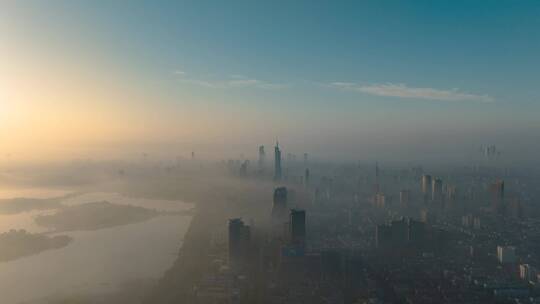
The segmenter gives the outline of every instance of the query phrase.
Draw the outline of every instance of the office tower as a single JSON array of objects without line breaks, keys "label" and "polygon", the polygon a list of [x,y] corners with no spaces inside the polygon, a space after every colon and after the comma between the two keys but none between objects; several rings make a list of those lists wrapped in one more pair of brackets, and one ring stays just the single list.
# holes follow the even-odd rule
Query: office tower
[{"label": "office tower", "polygon": [[229,242],[228,240],[229,252],[229,262],[234,268],[243,262],[245,262],[248,257],[249,249],[250,237],[251,239],[250,231],[250,227],[244,224],[241,218],[229,219],[228,229],[229,235],[228,234]]},{"label": "office tower", "polygon": [[274,169],[274,180],[279,181],[282,179],[282,175],[281,158],[281,151],[279,147],[279,143],[277,141],[276,143],[275,150]]},{"label": "office tower", "polygon": [[507,214],[511,217],[515,219],[523,219],[524,214],[523,209],[521,202],[519,198],[513,198],[510,202],[508,206],[508,209]]},{"label": "office tower", "polygon": [[265,149],[263,145],[259,146],[259,153],[258,166],[259,170],[263,170],[265,165],[265,160],[266,156],[265,153]]},{"label": "office tower", "polygon": [[430,175],[424,175],[422,176],[421,185],[421,190],[424,195],[426,195],[429,193],[432,182],[432,179]]},{"label": "office tower", "polygon": [[493,210],[498,213],[504,213],[504,181],[502,180],[497,180],[496,182],[491,184],[490,186],[490,190],[492,198],[492,202]]},{"label": "office tower", "polygon": [[457,197],[457,191],[455,186],[447,186],[446,191],[446,196],[449,202],[455,202],[455,201]]},{"label": "office tower", "polygon": [[504,197],[504,181],[502,180],[497,180],[496,182],[491,184],[491,191],[494,199],[497,200],[502,200]]},{"label": "office tower", "polygon": [[521,264],[519,268],[520,270],[520,278],[525,281],[530,282],[536,283],[537,281],[537,270],[532,266],[528,264]]},{"label": "office tower", "polygon": [[473,220],[473,228],[477,230],[481,229],[482,225],[481,227],[481,221],[479,217],[474,217]]},{"label": "office tower", "polygon": [[496,182],[491,185],[491,189],[494,199],[502,200],[504,197],[504,181],[502,180],[497,180]]},{"label": "office tower", "polygon": [[381,191],[380,183],[379,178],[379,171],[378,162],[376,162],[375,167],[375,181],[373,185],[373,192],[375,195],[379,192]]},{"label": "office tower", "polygon": [[290,240],[293,245],[301,245],[301,246],[305,245],[306,237],[306,214],[304,210],[290,209]]},{"label": "office tower", "polygon": [[245,160],[241,165],[240,168],[239,173],[241,177],[246,177],[247,175],[248,168],[249,164],[249,160]]},{"label": "office tower", "polygon": [[272,218],[275,219],[285,219],[287,215],[287,188],[285,187],[279,187],[274,190],[273,201],[272,214]]},{"label": "office tower", "polygon": [[401,190],[399,195],[400,201],[400,205],[402,208],[406,208],[409,207],[410,203],[410,191],[408,190]]},{"label": "office tower", "polygon": [[432,200],[435,201],[440,201],[442,198],[442,180],[437,178],[434,178],[432,182]]},{"label": "office tower", "polygon": [[303,159],[304,167],[307,167],[308,165],[308,153],[304,153],[303,155]]},{"label": "office tower", "polygon": [[463,215],[461,219],[462,226],[467,227],[471,227],[473,224],[473,218],[472,214],[467,214],[469,215]]},{"label": "office tower", "polygon": [[310,172],[309,168],[307,168],[305,169],[304,180],[305,186],[308,186],[310,181]]},{"label": "office tower", "polygon": [[374,203],[377,207],[382,208],[384,208],[386,205],[386,197],[383,192],[379,192],[375,194],[374,199]]},{"label": "office tower", "polygon": [[515,247],[511,246],[497,246],[497,258],[499,262],[499,263],[503,264],[516,263]]}]

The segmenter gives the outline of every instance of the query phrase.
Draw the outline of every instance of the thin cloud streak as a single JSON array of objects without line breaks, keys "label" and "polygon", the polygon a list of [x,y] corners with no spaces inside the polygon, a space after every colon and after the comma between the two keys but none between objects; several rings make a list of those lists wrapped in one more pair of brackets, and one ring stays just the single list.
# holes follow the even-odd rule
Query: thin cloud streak
[{"label": "thin cloud streak", "polygon": [[494,101],[494,98],[488,95],[481,95],[458,91],[460,89],[443,90],[425,87],[421,88],[409,87],[404,84],[396,84],[392,83],[363,85],[347,82],[333,82],[329,86],[336,88],[356,91],[372,95],[379,96],[403,98],[415,99],[425,99],[429,100],[450,101],[454,102],[461,101],[466,101],[490,103]]},{"label": "thin cloud streak", "polygon": [[246,77],[241,75],[232,75],[225,79],[211,80],[205,80],[186,77],[186,73],[182,71],[175,71],[174,74],[181,77],[177,79],[184,83],[192,84],[209,88],[218,89],[243,88],[273,89],[280,89],[285,88],[288,86],[283,84],[278,84],[257,79],[253,78]]}]

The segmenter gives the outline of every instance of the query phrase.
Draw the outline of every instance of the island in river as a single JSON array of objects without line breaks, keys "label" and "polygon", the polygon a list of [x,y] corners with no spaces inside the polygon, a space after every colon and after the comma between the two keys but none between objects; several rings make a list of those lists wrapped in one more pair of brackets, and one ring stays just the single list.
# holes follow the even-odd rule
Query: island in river
[{"label": "island in river", "polygon": [[68,236],[63,235],[61,236],[56,236],[50,237],[43,234],[33,234],[23,230],[12,230],[0,234],[0,262],[4,262],[31,255],[37,254],[45,250],[62,248],[68,245],[73,240]]},{"label": "island in river", "polygon": [[36,224],[58,231],[94,230],[113,227],[123,225],[145,221],[161,214],[159,211],[145,208],[128,205],[121,205],[115,204],[105,201],[95,202],[78,205],[63,207],[53,214],[40,215],[35,218]]}]

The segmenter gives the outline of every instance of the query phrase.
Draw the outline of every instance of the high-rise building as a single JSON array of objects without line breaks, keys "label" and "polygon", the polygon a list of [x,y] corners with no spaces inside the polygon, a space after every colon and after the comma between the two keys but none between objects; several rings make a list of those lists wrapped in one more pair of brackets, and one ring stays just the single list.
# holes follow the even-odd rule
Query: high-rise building
[{"label": "high-rise building", "polygon": [[494,199],[497,200],[502,200],[504,197],[504,181],[502,180],[497,180],[495,183],[491,184],[491,191]]},{"label": "high-rise building", "polygon": [[308,186],[310,181],[310,172],[309,168],[306,168],[305,171],[304,178],[304,182],[305,186]]},{"label": "high-rise building", "polygon": [[537,281],[537,272],[535,268],[528,264],[521,264],[519,268],[520,270],[520,278],[528,282],[532,282],[536,283]]},{"label": "high-rise building", "polygon": [[442,198],[442,180],[437,178],[434,178],[432,182],[432,200],[435,201],[440,201]]},{"label": "high-rise building", "polygon": [[432,179],[430,175],[424,175],[422,176],[421,185],[421,190],[424,195],[426,195],[430,192],[430,188],[432,183]]},{"label": "high-rise building", "polygon": [[249,253],[249,246],[251,235],[249,226],[245,225],[241,218],[229,219],[228,229],[229,263],[234,267],[245,262],[248,257]]},{"label": "high-rise building", "polygon": [[263,170],[265,165],[265,161],[266,157],[264,145],[260,145],[262,146],[259,146],[259,151],[258,155],[259,157],[258,162],[258,166],[259,170]]},{"label": "high-rise building", "polygon": [[516,261],[515,247],[511,246],[497,246],[497,258],[499,262],[499,263],[504,264],[515,263]]},{"label": "high-rise building", "polygon": [[273,220],[274,219],[286,219],[287,215],[287,188],[285,187],[279,187],[274,190],[273,200],[272,215]]},{"label": "high-rise building", "polygon": [[502,180],[497,180],[496,182],[491,184],[490,186],[490,190],[492,198],[492,207],[494,211],[500,214],[504,213],[505,211],[504,200],[505,192],[504,185],[504,181]]},{"label": "high-rise building", "polygon": [[245,160],[241,165],[239,171],[239,175],[242,177],[246,177],[248,173],[249,160]]},{"label": "high-rise building", "polygon": [[305,245],[306,237],[306,214],[304,210],[290,209],[290,240],[293,245]]},{"label": "high-rise building", "polygon": [[446,196],[449,202],[455,202],[455,201],[457,197],[457,191],[455,186],[452,186],[450,185],[446,187]]},{"label": "high-rise building", "polygon": [[374,203],[376,207],[382,208],[386,207],[386,197],[384,193],[380,192],[379,192],[374,195]]},{"label": "high-rise building", "polygon": [[408,190],[401,190],[399,196],[400,201],[400,205],[402,208],[406,208],[409,207],[410,203],[410,191]]},{"label": "high-rise building", "polygon": [[304,153],[303,155],[303,159],[304,167],[306,168],[308,165],[308,153]]},{"label": "high-rise building", "polygon": [[513,198],[508,205],[507,209],[507,214],[511,217],[515,219],[521,219],[524,217],[524,213],[523,208],[521,202],[519,198]]},{"label": "high-rise building", "polygon": [[279,143],[277,141],[276,143],[275,149],[274,168],[274,180],[279,181],[282,179],[282,175],[281,158],[281,151],[279,147]]},{"label": "high-rise building", "polygon": [[378,162],[376,162],[375,167],[375,182],[373,185],[373,192],[375,195],[381,191],[380,180],[380,174],[378,164]]}]

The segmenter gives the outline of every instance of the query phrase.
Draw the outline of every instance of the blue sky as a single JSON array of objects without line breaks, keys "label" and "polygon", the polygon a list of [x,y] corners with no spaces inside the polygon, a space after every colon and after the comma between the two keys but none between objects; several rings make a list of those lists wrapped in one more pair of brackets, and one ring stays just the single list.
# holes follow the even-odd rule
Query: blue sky
[{"label": "blue sky", "polygon": [[[217,138],[230,140],[246,147],[278,137],[305,149],[320,149],[321,154],[332,154],[322,146],[334,145],[358,154],[365,150],[362,146],[396,149],[406,142],[437,152],[431,141],[447,149],[451,147],[444,138],[449,138],[463,150],[487,141],[511,148],[514,144],[534,153],[539,129],[538,74],[540,47],[540,1],[226,1],[31,1],[23,3],[4,4],[3,16],[11,34],[23,48],[32,49],[30,57],[56,57],[81,74],[91,69],[97,78],[107,79],[146,97],[133,100],[110,99],[105,102],[128,108],[134,105],[171,119],[168,127],[174,128],[174,117],[166,115],[177,110],[200,124],[189,134],[170,134],[170,138],[185,136],[184,142],[210,143]],[[377,148],[365,155],[377,154]],[[418,150],[408,148],[414,155]]]}]

